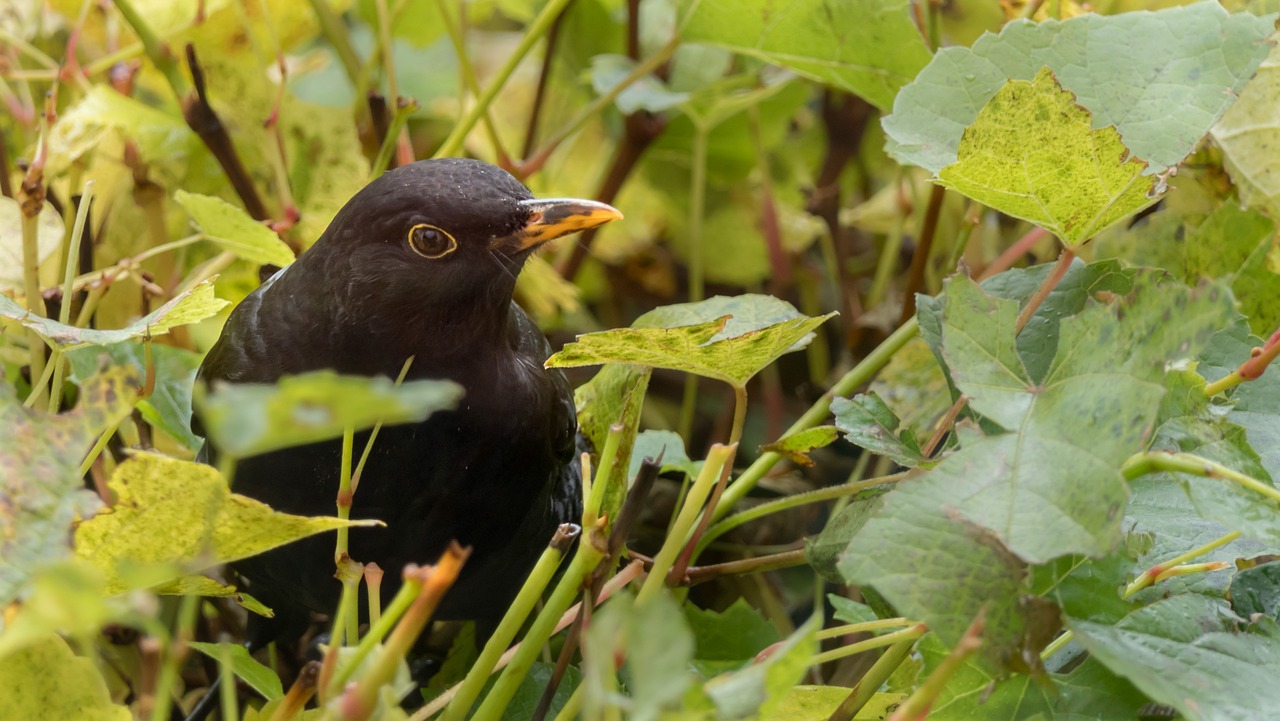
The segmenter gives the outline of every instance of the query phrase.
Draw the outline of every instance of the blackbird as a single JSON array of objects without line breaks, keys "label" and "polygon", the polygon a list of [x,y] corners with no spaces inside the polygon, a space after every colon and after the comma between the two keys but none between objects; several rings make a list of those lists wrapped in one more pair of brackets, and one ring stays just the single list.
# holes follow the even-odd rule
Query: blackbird
[{"label": "blackbird", "polygon": [[[286,375],[327,368],[345,374],[396,377],[411,355],[407,379],[449,379],[466,391],[456,410],[436,413],[423,422],[382,428],[374,443],[354,499],[350,517],[381,519],[387,527],[352,530],[349,555],[360,562],[377,562],[386,572],[383,594],[394,593],[404,564],[433,562],[452,538],[473,549],[458,581],[445,597],[436,618],[493,621],[501,616],[559,523],[576,521],[581,513],[580,445],[571,390],[561,372],[542,367],[550,351],[546,338],[512,298],[518,273],[534,249],[546,241],[623,217],[605,203],[573,199],[535,199],[523,184],[498,167],[464,158],[420,161],[387,172],[356,194],[339,212],[322,236],[295,263],[271,277],[234,310],[198,373],[203,382],[271,383]],[[243,458],[235,465],[234,490],[296,515],[333,515],[340,474],[341,442],[334,440]],[[341,586],[334,580],[333,537],[312,537],[233,564],[252,592],[287,619],[335,611]],[[355,436],[356,453],[364,448],[368,432]]]}]

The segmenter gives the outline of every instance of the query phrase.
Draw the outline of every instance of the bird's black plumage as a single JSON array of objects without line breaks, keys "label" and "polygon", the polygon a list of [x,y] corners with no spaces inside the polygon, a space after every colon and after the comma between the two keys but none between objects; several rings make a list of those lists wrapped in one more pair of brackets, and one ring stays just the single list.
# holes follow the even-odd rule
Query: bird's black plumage
[{"label": "bird's black plumage", "polygon": [[[561,373],[542,368],[550,350],[545,337],[512,299],[516,276],[533,248],[545,240],[621,217],[613,208],[589,201],[533,199],[526,187],[504,171],[479,161],[448,159],[417,162],[385,173],[350,200],[310,250],[251,294],[235,309],[199,371],[203,382],[270,383],[286,375],[327,368],[346,374],[396,376],[409,356],[415,357],[406,377],[448,379],[463,385],[465,394],[456,410],[438,413],[421,423],[383,428],[376,439],[355,496],[351,517],[385,520],[386,528],[353,530],[350,556],[361,562],[378,562],[394,586],[404,564],[433,562],[451,538],[473,547],[473,555],[437,614],[442,618],[493,619],[501,614],[559,523],[577,520],[581,504],[575,413],[569,386]],[[235,466],[234,490],[296,515],[332,515],[340,471],[340,442],[332,441],[241,459]],[[340,587],[333,576],[333,539],[317,536],[235,564],[255,594],[282,613],[334,610]],[[355,448],[363,449],[367,434],[357,434]]]}]

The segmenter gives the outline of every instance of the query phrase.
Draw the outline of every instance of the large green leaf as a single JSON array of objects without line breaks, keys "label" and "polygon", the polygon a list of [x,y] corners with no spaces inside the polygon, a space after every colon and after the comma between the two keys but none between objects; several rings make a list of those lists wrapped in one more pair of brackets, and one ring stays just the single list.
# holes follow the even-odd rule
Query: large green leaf
[{"label": "large green leaf", "polygon": [[179,190],[174,195],[174,200],[187,211],[193,221],[208,239],[245,260],[260,264],[269,264],[284,267],[294,262],[294,254],[279,236],[265,225],[252,219],[245,211],[217,197],[197,194]]},{"label": "large green leaf", "polygon": [[1074,94],[1077,102],[1092,114],[1093,128],[1115,127],[1127,148],[1148,164],[1146,174],[1158,174],[1178,164],[1225,113],[1270,50],[1265,40],[1273,30],[1274,18],[1227,13],[1217,2],[1202,2],[1187,6],[1109,16],[1086,14],[1063,21],[1047,20],[1037,24],[1023,19],[1009,23],[997,34],[985,34],[971,48],[955,47],[941,50],[919,76],[894,99],[894,113],[884,120],[888,152],[898,159],[936,172],[955,161],[964,129],[973,123],[980,110],[1010,79],[1029,81],[1045,66],[1053,71],[1062,87]]},{"label": "large green leaf", "polygon": [[121,329],[113,330],[101,330],[75,327],[41,316],[33,315],[10,298],[0,295],[0,317],[10,318],[35,331],[49,342],[66,349],[87,345],[105,346],[129,340],[166,334],[173,327],[195,323],[213,316],[229,302],[215,297],[213,282],[211,278],[198,284],[190,290],[171,299],[152,312]]},{"label": "large green leaf", "polygon": [[[172,346],[152,343],[150,349],[155,381],[151,395],[138,401],[137,407],[144,420],[169,435],[191,451],[199,450],[202,441],[190,430],[192,407],[192,387],[201,358],[199,354]],[[70,379],[80,385],[93,375],[105,357],[114,365],[133,367],[140,378],[146,375],[146,350],[143,342],[130,341],[99,347],[88,347],[76,349],[66,354],[72,369]]]},{"label": "large green leaf", "polygon": [[794,70],[802,75],[861,96],[881,109],[888,108],[899,88],[910,81],[929,60],[929,52],[911,18],[908,3],[902,0],[859,0],[830,4],[819,0],[692,0],[682,20],[681,38],[715,44]]},{"label": "large green leaf", "polygon": [[140,378],[128,368],[117,368],[83,383],[79,405],[72,411],[55,416],[22,407],[9,385],[0,381],[0,453],[0,604],[17,598],[31,574],[70,553],[69,532],[75,520],[91,515],[102,504],[97,495],[85,489],[78,468],[99,435],[131,413]]},{"label": "large green leaf", "polygon": [[107,593],[160,585],[189,573],[247,557],[314,534],[343,527],[376,523],[320,517],[310,518],[275,512],[263,503],[230,492],[225,479],[210,466],[142,452],[119,466],[108,484],[117,498],[114,504],[78,525],[75,532],[75,554],[101,569],[107,579]]},{"label": "large green leaf", "polygon": [[1243,634],[1235,630],[1238,622],[1223,601],[1192,594],[1181,594],[1137,610],[1115,625],[1078,620],[1069,623],[1081,645],[1112,671],[1125,677],[1154,700],[1174,707],[1191,721],[1238,721],[1268,718],[1280,703],[1280,686],[1273,682],[1280,669],[1280,639],[1270,635]]},{"label": "large green leaf", "polygon": [[964,131],[956,161],[937,172],[941,183],[1008,215],[1028,220],[1056,234],[1067,246],[1074,247],[1086,242],[1103,229],[1156,200],[1166,190],[1163,183],[1143,173],[1148,164],[1131,155],[1114,128],[1092,129],[1090,113],[1076,104],[1073,94],[1061,89],[1049,68],[1042,68],[1033,81],[1012,80],[1002,87],[981,110],[973,123]]},{"label": "large green leaf", "polygon": [[636,327],[583,335],[547,360],[547,367],[569,367],[615,363],[679,370],[721,380],[737,387],[743,387],[748,380],[783,354],[801,349],[810,342],[813,330],[837,313],[831,313],[814,318],[801,315],[783,301],[765,296],[744,296],[735,298],[717,297],[706,301],[656,309],[636,320]]},{"label": "large green leaf", "polygon": [[331,371],[318,371],[284,378],[274,384],[216,384],[200,406],[202,420],[210,438],[219,450],[236,457],[245,457],[342,436],[347,427],[359,430],[381,423],[390,425],[420,421],[437,411],[453,409],[462,395],[462,387],[448,381],[426,380],[408,381],[398,385],[386,377],[341,376]]}]

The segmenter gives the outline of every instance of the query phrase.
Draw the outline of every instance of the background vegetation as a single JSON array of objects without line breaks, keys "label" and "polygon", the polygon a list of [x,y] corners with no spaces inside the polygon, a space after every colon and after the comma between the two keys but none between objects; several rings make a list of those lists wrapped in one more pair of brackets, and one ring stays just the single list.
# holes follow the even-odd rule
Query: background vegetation
[{"label": "background vegetation", "polygon": [[[1266,3],[1040,2],[861,0],[14,0],[0,11],[0,505],[0,718],[176,719],[221,675],[222,718],[905,719],[1266,719],[1280,706],[1280,490],[1280,381],[1262,372],[1280,349],[1280,258],[1275,243],[1280,147],[1275,17]],[[465,552],[412,572],[401,596],[379,599],[377,570],[343,563],[344,604],[318,626],[335,632],[319,663],[288,647],[251,657],[240,647],[246,615],[271,612],[218,572],[222,564],[313,533],[341,530],[362,519],[290,517],[234,495],[234,458],[430,414],[457,398],[447,386],[311,374],[272,386],[193,392],[194,371],[232,305],[310,245],[349,196],[388,167],[422,158],[468,154],[502,165],[542,195],[593,197],[616,204],[627,220],[548,248],[525,268],[516,297],[563,350],[550,360],[576,382],[581,423],[598,448],[582,530],[556,538],[492,640],[477,650],[471,625],[425,626]],[[194,463],[193,404],[229,459],[216,469]],[[411,656],[436,672],[423,687],[407,671]],[[354,604],[368,604],[380,621],[357,627]]]}]

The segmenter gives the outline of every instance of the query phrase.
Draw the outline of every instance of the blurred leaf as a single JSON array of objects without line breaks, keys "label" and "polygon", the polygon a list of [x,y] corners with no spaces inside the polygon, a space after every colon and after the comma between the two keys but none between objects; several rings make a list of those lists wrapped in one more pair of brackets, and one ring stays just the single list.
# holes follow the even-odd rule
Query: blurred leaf
[{"label": "blurred leaf", "polygon": [[929,52],[910,16],[908,3],[895,0],[873,2],[869,0],[831,4],[813,0],[803,0],[781,3],[770,0],[693,0],[681,20],[680,34],[683,40],[706,42],[788,68],[805,76],[855,94],[882,109],[887,109],[900,88],[912,79],[929,60]]},{"label": "blurred leaf", "polygon": [[1182,7],[1109,16],[1089,14],[1063,21],[1049,19],[1039,23],[1019,19],[1006,24],[998,34],[985,34],[970,48],[953,47],[941,50],[923,71],[894,100],[893,114],[885,118],[886,150],[895,158],[936,172],[955,162],[963,130],[974,122],[983,106],[1010,80],[1029,81],[1047,66],[1064,89],[1075,95],[1075,101],[1092,114],[1093,128],[1115,126],[1125,147],[1148,164],[1146,175],[1161,173],[1182,161],[1234,101],[1270,49],[1264,41],[1273,30],[1274,18],[1240,14],[1230,15],[1216,2],[1201,2]]},{"label": "blurred leaf", "polygon": [[[22,293],[23,283],[24,252],[22,227],[23,217],[19,201],[0,195],[0,292],[17,291]],[[52,204],[46,202],[37,217],[37,257],[42,264],[58,249],[66,232],[62,219]]]},{"label": "blurred leaf", "polygon": [[122,94],[104,84],[95,84],[77,101],[60,114],[50,133],[49,140],[50,162],[55,169],[65,168],[84,155],[98,147],[107,131],[114,130],[134,142],[143,160],[152,161],[174,156],[187,156],[196,137],[180,115],[155,108]]},{"label": "blurred leaf", "polygon": [[[967,721],[980,718],[986,721],[1018,721],[1036,718],[1033,714],[1042,712],[1052,719],[1065,718],[1052,715],[1053,699],[1032,677],[1023,675],[1003,678],[984,669],[980,662],[971,659],[964,663],[946,685],[930,710],[929,717],[930,721]],[[924,662],[918,678],[924,679],[939,666],[950,651],[935,634],[928,634],[918,643],[917,649]],[[1104,718],[1124,718],[1108,716]]]},{"label": "blurred leaf", "polygon": [[[638,365],[684,371],[721,380],[739,387],[783,354],[803,348],[812,339],[811,332],[836,313],[813,318],[800,315],[784,302],[761,296],[745,296],[738,298],[714,298],[707,301],[660,308],[637,319],[636,327],[583,335],[547,360],[547,367],[568,367],[614,363]],[[708,312],[725,312],[722,316],[709,322],[675,327]],[[792,313],[790,320],[776,320]],[[653,328],[657,323],[667,327]]]},{"label": "blurred leaf", "polygon": [[76,520],[90,516],[102,504],[96,493],[86,490],[78,466],[100,435],[131,413],[139,379],[130,369],[115,368],[83,383],[80,401],[74,410],[57,416],[23,408],[8,385],[0,381],[0,426],[6,430],[0,436],[0,603],[6,604],[18,597],[31,574],[70,553],[70,529]]},{"label": "blurred leaf", "polygon": [[857,395],[852,399],[834,398],[831,406],[837,428],[845,433],[850,442],[869,451],[886,457],[903,466],[912,467],[931,464],[923,455],[919,444],[910,429],[905,429],[899,434],[900,421],[875,392]]},{"label": "blurred leaf", "polygon": [[206,576],[192,575],[165,582],[151,588],[154,593],[162,595],[192,595],[208,597],[226,598],[249,611],[265,618],[275,617],[274,611],[247,593],[241,592],[234,586],[222,584]]},{"label": "blurred leaf", "polygon": [[1266,212],[1274,218],[1280,209],[1280,167],[1272,151],[1280,141],[1280,125],[1275,112],[1275,99],[1280,93],[1280,49],[1273,48],[1259,67],[1257,74],[1240,92],[1239,99],[1210,131],[1214,141],[1223,151],[1226,167],[1239,192],[1241,199],[1249,208]]},{"label": "blurred leaf", "polygon": [[672,431],[648,429],[636,435],[627,478],[634,478],[638,472],[643,461],[647,458],[655,460],[662,458],[660,472],[679,471],[690,476],[696,476],[700,469],[702,462],[692,461],[686,453],[683,440],[679,435]]},{"label": "blurred leaf", "polygon": [[449,381],[427,380],[407,381],[398,386],[388,377],[343,376],[326,370],[285,377],[275,384],[242,384],[216,383],[201,405],[201,418],[209,436],[218,450],[240,458],[339,437],[347,427],[362,431],[380,422],[389,425],[422,421],[435,412],[454,408],[463,394],[461,387]]},{"label": "blurred leaf", "polygon": [[104,592],[103,579],[96,569],[72,557],[45,564],[33,573],[28,590],[21,604],[12,606],[13,612],[6,614],[4,628],[0,636],[0,670],[12,662],[7,657],[14,652],[41,642],[54,633],[69,637],[89,638],[98,633],[107,623],[120,623],[137,626],[145,625],[153,609],[140,610],[127,599],[107,597]]},{"label": "blurred leaf", "polygon": [[105,681],[92,660],[75,655],[65,641],[51,634],[42,642],[20,651],[0,666],[0,706],[10,718],[89,721],[131,721],[133,716],[128,707],[113,704]]},{"label": "blurred leaf", "polygon": [[[694,679],[690,666],[694,650],[694,639],[679,605],[669,594],[661,593],[645,604],[636,605],[631,595],[623,594],[610,599],[594,617],[583,641],[584,669],[584,718],[601,718],[605,708],[618,707],[626,709],[630,719],[657,719],[664,708],[669,708],[680,700]],[[629,697],[608,689],[615,667],[615,659],[624,655]]]},{"label": "blurred leaf", "polygon": [[267,226],[253,219],[243,210],[217,197],[190,193],[179,189],[174,195],[174,200],[187,211],[193,221],[208,239],[241,258],[254,263],[286,267],[294,261],[294,254],[284,242]]},{"label": "blurred leaf", "polygon": [[[633,83],[617,96],[615,103],[621,113],[630,114],[638,110],[645,110],[651,112],[661,112],[677,107],[688,99],[688,93],[671,91],[663,81],[652,74]],[[615,87],[633,70],[637,62],[623,55],[603,54],[592,58],[591,79],[593,88],[599,95],[605,95]]]},{"label": "blurred leaf", "polygon": [[767,444],[761,447],[761,451],[779,453],[785,457],[791,462],[801,466],[813,466],[815,462],[806,454],[812,451],[826,446],[833,442],[838,436],[838,429],[834,426],[817,426],[787,436],[775,442]]},{"label": "blurred leaf", "polygon": [[243,645],[234,643],[207,643],[191,641],[187,645],[200,651],[221,664],[224,652],[227,655],[232,672],[268,701],[282,698],[284,694],[280,679],[271,669],[254,659]]},{"label": "blurred leaf", "polygon": [[823,577],[834,582],[844,582],[838,566],[852,539],[873,515],[879,513],[883,504],[882,498],[888,491],[888,484],[859,493],[840,511],[829,519],[821,533],[816,536],[805,539],[805,560]]},{"label": "blurred leaf", "polygon": [[1241,209],[1234,201],[1225,201],[1188,236],[1185,243],[1188,280],[1194,282],[1200,276],[1225,279],[1230,283],[1241,310],[1255,333],[1268,337],[1280,324],[1280,273],[1274,261],[1276,248],[1275,223],[1257,212]]},{"label": "blurred leaf", "polygon": [[1157,702],[1175,707],[1189,720],[1266,718],[1280,702],[1280,687],[1272,681],[1280,669],[1280,641],[1274,637],[1239,633],[1235,628],[1238,621],[1222,601],[1192,594],[1184,594],[1161,600],[1137,610],[1115,625],[1078,620],[1069,622],[1078,640],[1096,659],[1131,682]]},{"label": "blurred leaf", "polygon": [[275,512],[260,502],[230,492],[223,477],[210,466],[141,452],[118,466],[109,483],[117,502],[76,526],[75,554],[99,567],[107,578],[107,593],[119,593],[144,583],[148,586],[161,584],[189,573],[247,557],[314,534],[342,527],[375,523],[322,517],[308,518]]},{"label": "blurred leaf", "polygon": [[195,323],[217,314],[229,302],[215,297],[213,283],[211,278],[198,284],[190,290],[171,299],[147,315],[118,330],[98,330],[65,325],[55,320],[29,314],[27,310],[5,296],[0,296],[0,316],[16,320],[36,332],[48,341],[65,349],[88,345],[106,346],[128,340],[166,334],[173,327]]},{"label": "blurred leaf", "polygon": [[1148,165],[1130,154],[1113,128],[1092,130],[1089,112],[1076,105],[1074,95],[1061,89],[1047,67],[1037,74],[1033,83],[1013,79],[993,96],[963,133],[956,162],[938,170],[939,182],[1001,212],[1035,223],[1057,235],[1066,246],[1074,248],[1086,242],[1103,229],[1151,203],[1165,190],[1163,184],[1142,173]]},{"label": "blurred leaf", "polygon": [[799,628],[783,643],[772,651],[765,659],[740,670],[721,675],[708,682],[703,689],[715,706],[721,718],[731,719],[744,718],[754,715],[764,719],[772,719],[786,701],[789,690],[800,681],[818,650],[816,634],[821,625],[820,617],[815,616]]},{"label": "blurred leaf", "polygon": [[[526,721],[532,717],[554,673],[554,665],[540,661],[534,663],[517,689],[515,694],[502,715],[501,721]],[[553,718],[565,705],[581,683],[582,673],[576,668],[570,665],[566,670],[548,708],[548,717]]]},{"label": "blurred leaf", "polygon": [[[137,407],[145,421],[166,433],[191,451],[199,450],[202,440],[193,434],[190,428],[192,409],[192,387],[201,358],[199,354],[172,346],[152,342],[151,347],[152,359],[155,369],[155,384],[151,395],[138,401]],[[71,363],[70,380],[82,385],[96,370],[105,356],[109,358],[112,365],[132,367],[142,379],[146,374],[144,341],[118,343],[100,347],[78,348],[64,355]]]}]

